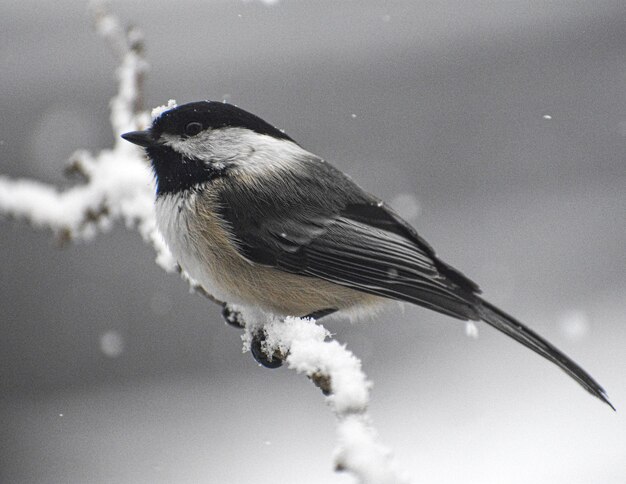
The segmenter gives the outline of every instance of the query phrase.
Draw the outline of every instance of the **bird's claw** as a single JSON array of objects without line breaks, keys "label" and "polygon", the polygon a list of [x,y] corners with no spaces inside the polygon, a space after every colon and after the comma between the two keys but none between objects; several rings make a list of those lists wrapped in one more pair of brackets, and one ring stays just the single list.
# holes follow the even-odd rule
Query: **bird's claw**
[{"label": "bird's claw", "polygon": [[270,357],[266,354],[262,347],[266,337],[262,330],[254,334],[250,347],[251,352],[256,361],[264,367],[273,369],[282,366],[283,362],[286,356],[276,350]]}]

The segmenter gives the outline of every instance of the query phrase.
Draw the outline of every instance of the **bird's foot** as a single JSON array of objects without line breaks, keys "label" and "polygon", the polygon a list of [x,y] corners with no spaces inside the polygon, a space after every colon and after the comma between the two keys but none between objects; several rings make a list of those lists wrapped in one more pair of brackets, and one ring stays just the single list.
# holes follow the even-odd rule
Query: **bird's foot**
[{"label": "bird's foot", "polygon": [[250,347],[251,352],[256,361],[264,367],[273,369],[282,366],[284,360],[287,357],[279,351],[276,351],[269,357],[263,349],[263,344],[266,338],[264,331],[260,330],[253,336]]}]

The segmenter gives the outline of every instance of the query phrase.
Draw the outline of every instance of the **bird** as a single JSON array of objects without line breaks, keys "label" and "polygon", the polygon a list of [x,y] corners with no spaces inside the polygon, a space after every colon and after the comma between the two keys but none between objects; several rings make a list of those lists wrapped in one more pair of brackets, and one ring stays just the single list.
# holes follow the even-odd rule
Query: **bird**
[{"label": "bird", "polygon": [[[439,258],[432,247],[384,201],[361,188],[347,175],[322,158],[305,149],[284,132],[257,116],[231,104],[215,101],[199,101],[171,107],[156,117],[148,129],[122,134],[122,138],[143,148],[152,168],[156,183],[155,208],[158,227],[179,265],[213,297],[263,315],[321,318],[329,315],[355,317],[370,313],[391,301],[411,303],[463,321],[483,321],[555,364],[590,393],[613,408],[604,389],[580,366],[533,330],[483,298],[479,286],[459,271]],[[271,367],[276,366],[256,355],[258,361]]]}]

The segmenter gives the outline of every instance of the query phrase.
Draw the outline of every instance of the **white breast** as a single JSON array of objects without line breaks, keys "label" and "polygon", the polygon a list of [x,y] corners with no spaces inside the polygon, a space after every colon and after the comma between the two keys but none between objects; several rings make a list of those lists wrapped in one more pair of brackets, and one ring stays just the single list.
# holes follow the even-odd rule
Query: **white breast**
[{"label": "white breast", "polygon": [[[198,230],[197,192],[190,192],[186,194],[171,194],[159,196],[156,202],[156,212],[158,226],[170,250],[182,268],[208,292],[213,296],[221,301],[238,302],[226,285],[221,283],[224,279],[223,257],[225,251],[232,252],[231,246],[226,232],[215,217],[208,217],[205,212],[202,219],[203,231]],[[206,240],[209,233],[210,239]],[[208,211],[213,207],[207,207]]]}]

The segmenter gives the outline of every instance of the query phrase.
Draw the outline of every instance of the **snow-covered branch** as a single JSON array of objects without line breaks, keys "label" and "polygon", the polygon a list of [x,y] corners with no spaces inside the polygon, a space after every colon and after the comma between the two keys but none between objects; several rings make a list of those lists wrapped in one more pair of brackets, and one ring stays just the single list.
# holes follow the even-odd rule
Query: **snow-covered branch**
[{"label": "snow-covered branch", "polygon": [[[80,177],[80,182],[65,190],[33,180],[0,177],[0,215],[24,220],[39,228],[50,229],[63,242],[85,241],[121,222],[129,229],[134,229],[156,250],[156,262],[168,272],[179,270],[157,228],[153,202],[155,189],[152,174],[141,150],[119,138],[121,133],[146,128],[152,117],[142,110],[142,87],[147,65],[143,55],[142,35],[137,28],[123,29],[117,17],[97,6],[94,10],[97,31],[112,46],[120,64],[117,70],[118,90],[111,102],[110,122],[116,139],[114,147],[95,154],[78,150],[70,160],[67,171]],[[321,326],[310,320],[288,318],[283,321],[246,321],[243,347],[248,350],[254,334],[264,333],[262,349],[267,356],[281,354],[289,367],[310,377],[323,392],[337,420],[338,443],[335,458],[336,469],[350,472],[362,483],[372,484],[408,482],[396,470],[389,451],[379,443],[367,411],[370,385],[361,369],[361,362],[346,348],[330,338],[330,334]],[[183,273],[192,289],[219,303]],[[167,107],[154,109],[152,116],[175,104],[171,100]]]},{"label": "snow-covered branch", "polygon": [[[122,221],[129,228],[136,228],[145,240],[157,249],[157,260],[164,269],[172,270],[175,266],[168,250],[157,231],[153,205],[154,187],[150,170],[139,149],[119,140],[112,150],[104,150],[95,155],[83,150],[77,151],[72,155],[66,170],[69,174],[78,174],[83,182],[63,191],[53,186],[30,180],[13,180],[0,175],[0,213],[10,217],[27,220],[36,227],[50,229],[63,241],[88,240],[99,232],[107,230],[117,221]],[[116,140],[122,132],[150,123],[149,114],[140,111],[142,79],[147,66],[142,53],[141,36],[137,29],[123,30],[115,16],[97,8],[95,14],[97,31],[114,47],[120,63],[117,73],[118,81],[118,92],[111,102],[111,123]]]},{"label": "snow-covered branch", "polygon": [[255,324],[247,324],[243,338],[245,346],[249,346],[254,336],[261,329],[264,335],[263,349],[267,355],[286,355],[286,362],[290,368],[307,375],[326,395],[327,402],[338,420],[337,427],[337,446],[335,452],[335,469],[350,472],[363,484],[379,484],[406,483],[410,481],[398,470],[390,451],[378,442],[378,437],[367,411],[370,395],[371,384],[367,379],[361,368],[361,361],[343,345],[330,338],[330,332],[310,319],[288,318],[262,323],[262,328],[258,328]]}]

